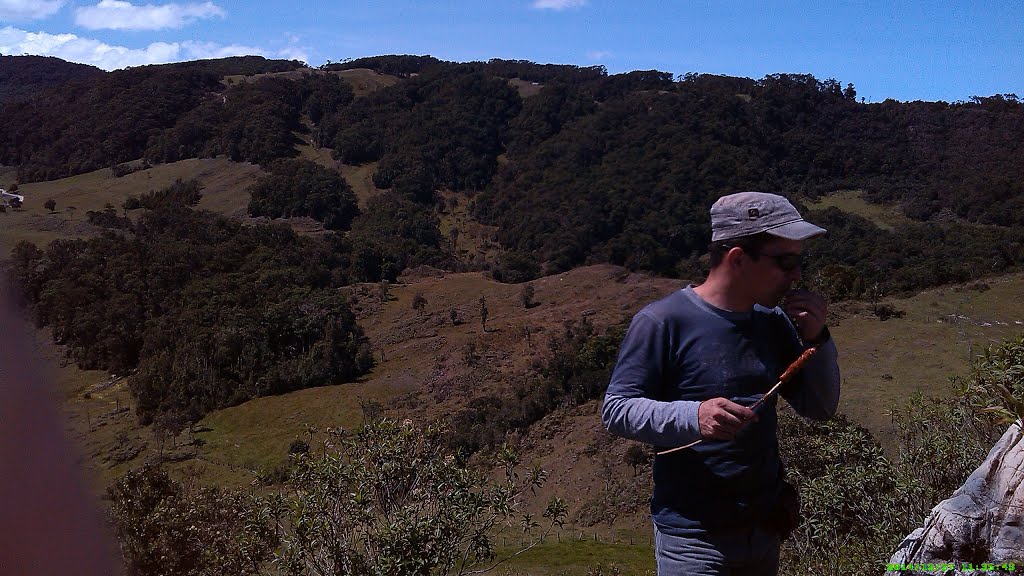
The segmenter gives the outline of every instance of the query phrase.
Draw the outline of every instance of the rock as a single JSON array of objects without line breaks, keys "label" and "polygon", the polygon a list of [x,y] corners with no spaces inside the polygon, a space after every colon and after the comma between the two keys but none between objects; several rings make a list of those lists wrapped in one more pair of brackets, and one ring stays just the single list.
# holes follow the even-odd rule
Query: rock
[{"label": "rock", "polygon": [[885,574],[974,574],[986,563],[1009,563],[1024,564],[1024,433],[1021,420],[1017,420],[1004,434],[991,450],[986,459],[952,495],[934,508],[922,526],[906,537],[890,559],[890,564],[906,566],[907,571],[891,570]]}]

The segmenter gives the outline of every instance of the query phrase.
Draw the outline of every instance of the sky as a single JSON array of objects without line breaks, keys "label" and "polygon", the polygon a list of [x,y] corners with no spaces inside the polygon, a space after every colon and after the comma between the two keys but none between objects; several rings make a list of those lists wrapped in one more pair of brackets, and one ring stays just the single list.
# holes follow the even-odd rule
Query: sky
[{"label": "sky", "polygon": [[131,66],[247,54],[304,61],[312,66],[379,54],[418,54],[454,61],[514,59],[583,66],[604,65],[609,73],[655,69],[676,74],[694,72],[758,78],[777,73],[798,73],[852,84],[865,101],[899,100],[962,101],[977,96],[1014,93],[1024,98],[1024,3],[1019,0],[931,1],[803,1],[750,2],[681,0],[427,0],[321,1],[219,0],[146,3],[134,0],[0,0],[0,54],[53,56],[110,70]]}]

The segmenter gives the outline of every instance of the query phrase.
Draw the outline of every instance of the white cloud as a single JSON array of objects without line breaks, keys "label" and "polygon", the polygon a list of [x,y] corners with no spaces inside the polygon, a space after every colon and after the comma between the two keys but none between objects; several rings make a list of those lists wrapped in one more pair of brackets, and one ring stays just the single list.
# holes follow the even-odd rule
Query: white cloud
[{"label": "white cloud", "polygon": [[597,50],[586,53],[589,60],[603,60],[612,57],[613,53],[609,51],[601,50]]},{"label": "white cloud", "polygon": [[534,0],[532,4],[533,8],[538,9],[562,10],[585,6],[588,0]]},{"label": "white cloud", "polygon": [[11,21],[23,21],[44,18],[57,12],[64,5],[64,0],[0,0],[0,22]]},{"label": "white cloud", "polygon": [[156,30],[181,28],[198,20],[216,17],[225,17],[226,13],[223,9],[211,2],[186,4],[140,5],[136,6],[130,2],[121,0],[101,0],[97,5],[79,8],[75,11],[75,23],[91,30],[104,29],[127,30]]},{"label": "white cloud", "polygon": [[258,55],[270,58],[286,58],[307,61],[300,49],[291,47],[276,51],[270,51],[256,47],[233,44],[224,45],[208,42],[185,41],[181,42],[154,42],[143,48],[131,48],[107,44],[94,39],[80,37],[74,34],[51,34],[44,32],[29,32],[8,26],[0,29],[0,53],[17,55],[25,54],[53,56],[69,61],[93,65],[106,70],[111,70],[134,66],[211,58],[246,55]]},{"label": "white cloud", "polygon": [[310,58],[307,49],[297,46],[290,46],[277,51],[277,57],[290,60],[296,60],[304,62],[308,64],[310,62]]}]

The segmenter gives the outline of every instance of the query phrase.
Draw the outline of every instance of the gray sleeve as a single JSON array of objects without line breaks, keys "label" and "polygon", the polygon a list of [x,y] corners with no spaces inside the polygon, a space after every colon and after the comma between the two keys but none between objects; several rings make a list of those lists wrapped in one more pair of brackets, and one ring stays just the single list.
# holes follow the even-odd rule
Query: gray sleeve
[{"label": "gray sleeve", "polygon": [[697,416],[699,401],[681,401],[667,402],[654,400],[647,398],[631,398],[607,393],[602,409],[602,420],[606,428],[613,433],[623,437],[658,446],[684,445],[700,437]]},{"label": "gray sleeve", "polygon": [[666,363],[667,343],[663,324],[642,311],[634,317],[621,345],[602,408],[602,422],[610,432],[623,437],[659,446],[683,445],[700,437],[697,417],[699,401],[659,401],[663,372]]},{"label": "gray sleeve", "polygon": [[838,365],[838,353],[834,342],[830,337],[826,342],[820,345],[816,353],[807,362],[802,371],[802,378],[797,379],[799,386],[781,386],[781,394],[798,413],[805,417],[818,420],[826,420],[836,415],[840,394],[840,373]]}]

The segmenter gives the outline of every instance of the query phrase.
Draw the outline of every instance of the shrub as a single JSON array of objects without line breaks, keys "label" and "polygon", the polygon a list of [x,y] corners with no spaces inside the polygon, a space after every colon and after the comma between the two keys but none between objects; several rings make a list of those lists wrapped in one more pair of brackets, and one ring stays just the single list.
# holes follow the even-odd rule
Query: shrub
[{"label": "shrub", "polygon": [[977,411],[984,421],[991,425],[998,423],[1006,424],[1024,417],[1024,334],[1013,339],[989,347],[975,361],[970,374],[967,378],[956,380],[961,393],[971,407]]},{"label": "shrub", "polygon": [[178,576],[221,574],[253,575],[266,573],[261,569],[269,560],[278,543],[274,527],[276,510],[271,501],[243,492],[197,487],[175,481],[162,468],[148,467],[125,475],[107,490],[111,505],[111,515],[125,559],[133,574],[141,576],[157,575]]},{"label": "shrub", "polygon": [[[490,481],[484,474],[468,469],[442,447],[443,429],[434,425],[421,429],[408,422],[381,419],[352,434],[333,429],[322,456],[297,461],[286,497],[289,512],[277,561],[286,574],[415,574],[430,575],[463,574],[470,568],[494,559],[493,529],[502,524],[518,523],[528,530],[541,527],[530,515],[518,517],[516,512],[528,493],[542,485],[547,474],[538,467],[520,474],[518,457],[506,448],[498,452],[498,464],[505,472],[503,480]],[[566,513],[565,503],[552,499],[544,513],[548,529],[561,525]]]},{"label": "shrub", "polygon": [[882,571],[891,551],[924,517],[919,511],[922,492],[918,483],[890,461],[868,431],[841,416],[827,422],[816,422],[797,417],[787,410],[779,410],[780,453],[787,464],[790,479],[800,492],[803,523],[783,545],[781,574],[875,575]]},{"label": "shrub", "polygon": [[525,284],[521,290],[520,295],[523,306],[528,309],[538,305],[534,299],[535,293],[535,288],[530,284]]}]

